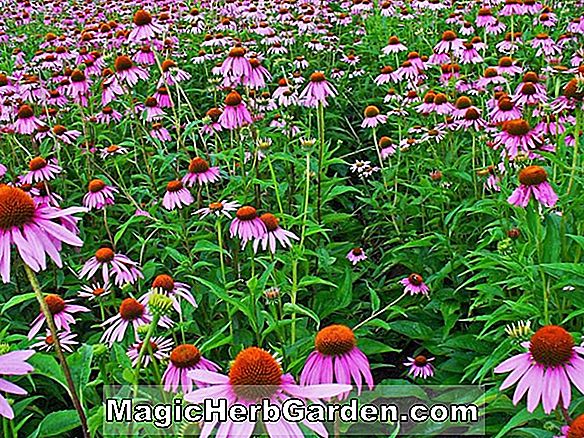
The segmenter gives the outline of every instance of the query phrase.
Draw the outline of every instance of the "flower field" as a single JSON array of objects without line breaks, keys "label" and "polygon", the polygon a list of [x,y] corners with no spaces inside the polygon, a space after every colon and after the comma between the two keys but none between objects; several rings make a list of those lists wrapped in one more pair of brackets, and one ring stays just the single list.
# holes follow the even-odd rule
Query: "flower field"
[{"label": "flower field", "polygon": [[[0,437],[107,437],[104,389],[113,385],[128,387],[136,399],[143,386],[159,387],[193,405],[214,397],[245,406],[266,398],[279,406],[293,397],[308,405],[370,394],[411,399],[426,385],[480,385],[484,393],[477,401],[484,424],[483,437],[584,438],[584,139],[584,2],[580,0],[202,0],[196,3],[179,0],[1,0],[0,19]],[[395,423],[371,430],[336,421],[179,421],[166,431],[166,436],[396,436],[408,432]],[[451,423],[409,431],[420,436],[453,436]],[[149,429],[131,428],[128,436],[149,436]]]}]

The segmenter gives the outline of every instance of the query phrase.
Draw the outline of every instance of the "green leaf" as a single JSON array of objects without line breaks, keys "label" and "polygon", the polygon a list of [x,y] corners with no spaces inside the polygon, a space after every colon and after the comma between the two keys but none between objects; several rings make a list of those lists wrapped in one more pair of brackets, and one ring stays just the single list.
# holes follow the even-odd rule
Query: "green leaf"
[{"label": "green leaf", "polygon": [[83,390],[88,383],[91,371],[91,364],[93,356],[93,346],[85,344],[74,353],[67,358],[67,362],[70,368],[73,381],[80,395],[80,398],[83,404]]},{"label": "green leaf", "polygon": [[546,416],[540,406],[535,412],[529,413],[526,408],[523,409],[513,416],[507,423],[499,432],[494,438],[500,438],[505,436],[508,432],[517,427],[527,423],[529,421],[533,421],[541,419],[546,417]]},{"label": "green leaf", "polygon": [[61,367],[53,356],[41,353],[35,353],[27,362],[34,367],[33,373],[45,376],[61,384],[66,389],[68,389],[65,377]]},{"label": "green leaf", "polygon": [[14,296],[7,302],[4,305],[0,313],[2,314],[7,310],[24,302],[31,300],[35,298],[35,294],[36,293],[32,292],[31,293],[27,293]]},{"label": "green leaf", "polygon": [[298,304],[289,303],[285,303],[283,309],[285,313],[290,314],[294,312],[307,316],[314,320],[317,325],[317,329],[320,324],[320,319],[316,313],[309,309],[305,307]]},{"label": "green leaf", "polygon": [[73,410],[64,410],[62,411],[52,412],[43,419],[36,430],[30,437],[34,438],[38,437],[43,438],[55,436],[62,436],[66,433],[80,426],[80,420],[77,411]]}]

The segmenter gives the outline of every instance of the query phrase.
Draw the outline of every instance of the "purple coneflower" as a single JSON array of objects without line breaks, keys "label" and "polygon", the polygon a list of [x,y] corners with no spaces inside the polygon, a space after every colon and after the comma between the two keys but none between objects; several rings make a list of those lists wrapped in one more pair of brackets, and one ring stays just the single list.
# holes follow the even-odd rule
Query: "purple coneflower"
[{"label": "purple coneflower", "polygon": [[558,197],[551,186],[547,181],[547,172],[541,166],[528,166],[520,171],[519,176],[520,185],[507,200],[510,204],[526,208],[532,195],[538,202],[547,207],[553,208],[557,202]]},{"label": "purple coneflower", "polygon": [[117,254],[110,248],[106,247],[102,247],[85,263],[79,275],[80,278],[85,278],[90,279],[96,274],[98,270],[101,272],[104,283],[108,283],[111,276],[114,275],[114,283],[119,286],[124,285],[128,283],[132,284],[136,282],[138,278],[143,278],[143,275],[137,267],[137,263],[133,261],[123,254]]},{"label": "purple coneflower", "polygon": [[56,159],[52,159],[46,160],[45,158],[38,156],[29,161],[29,172],[22,178],[21,182],[24,184],[32,184],[43,181],[49,181],[55,179],[58,174],[62,172],[62,168],[55,163],[57,163]]},{"label": "purple coneflower", "polygon": [[442,36],[442,40],[434,47],[434,52],[439,54],[444,53],[451,53],[463,49],[464,40],[458,38],[455,32],[449,30],[444,32]]},{"label": "purple coneflower", "polygon": [[399,281],[404,287],[404,293],[408,293],[411,295],[422,294],[427,296],[429,292],[429,288],[424,282],[422,276],[416,273],[413,273]]},{"label": "purple coneflower", "polygon": [[[374,385],[368,359],[363,352],[356,346],[357,342],[353,331],[345,325],[334,324],[320,330],[314,340],[315,350],[308,357],[301,373],[300,380],[301,385],[329,384],[333,382],[350,385],[352,380],[356,385],[358,394],[361,393],[363,379],[371,391]],[[345,399],[349,392],[345,392],[338,398]]]},{"label": "purple coneflower", "polygon": [[170,354],[169,359],[169,363],[162,377],[162,382],[165,391],[179,392],[179,387],[186,394],[191,392],[193,388],[193,380],[187,374],[192,371],[197,370],[203,370],[215,372],[220,369],[218,365],[211,361],[204,358],[201,354],[198,348],[191,344],[183,344],[174,348]]},{"label": "purple coneflower", "polygon": [[131,58],[125,55],[121,55],[116,58],[114,65],[116,73],[116,78],[127,83],[128,86],[131,87],[135,86],[139,79],[143,79],[144,80],[149,78],[148,71],[142,68],[137,66],[132,62]]},{"label": "purple coneflower", "polygon": [[[172,347],[173,341],[172,339],[165,339],[162,337],[153,337],[149,340],[151,353],[143,354],[141,366],[146,368],[150,363],[152,356],[159,361],[164,360],[168,358]],[[140,352],[144,344],[143,340],[134,343],[128,348],[127,355],[132,362],[133,368],[137,365]]]},{"label": "purple coneflower", "polygon": [[325,75],[321,72],[313,72],[310,77],[309,83],[299,96],[300,103],[307,107],[317,107],[320,103],[325,107],[328,105],[327,98],[336,96],[338,91],[327,81]]},{"label": "purple coneflower", "polygon": [[422,379],[426,379],[434,375],[434,368],[430,362],[436,358],[428,358],[422,355],[419,355],[414,358],[408,356],[408,361],[403,364],[409,368],[408,375],[413,375],[414,379],[415,378],[421,377]]},{"label": "purple coneflower", "polygon": [[292,246],[291,238],[293,240],[298,240],[298,238],[295,234],[280,227],[278,218],[269,212],[261,215],[259,219],[265,224],[266,232],[262,237],[254,239],[253,246],[254,252],[257,252],[260,243],[264,251],[269,247],[271,252],[275,254],[277,242],[279,242],[284,248]]},{"label": "purple coneflower", "polygon": [[553,438],[584,438],[584,414],[582,414],[577,417],[568,425],[561,428],[561,436],[557,436]]},{"label": "purple coneflower", "polygon": [[218,121],[223,128],[230,130],[238,129],[246,125],[253,123],[253,120],[242,99],[240,94],[233,89],[226,97],[224,102],[225,106],[222,113],[219,118]]},{"label": "purple coneflower", "polygon": [[[65,300],[58,295],[54,294],[47,294],[44,298],[45,302],[47,305],[58,330],[62,330],[68,334],[71,330],[70,325],[76,323],[73,314],[81,312],[90,312],[90,310],[85,307],[71,304],[73,300]],[[32,339],[40,330],[46,321],[44,313],[40,312],[33,322],[30,330],[28,334],[28,340]]]},{"label": "purple coneflower", "polygon": [[101,297],[106,296],[111,293],[111,287],[107,284],[103,284],[103,287],[100,283],[95,283],[90,286],[88,285],[83,285],[78,293],[78,297],[84,298],[90,301],[98,299]]},{"label": "purple coneflower", "polygon": [[250,206],[242,206],[237,211],[236,216],[233,220],[230,226],[230,234],[231,238],[237,236],[241,239],[244,246],[249,240],[256,239],[261,239],[267,232],[266,226],[262,220],[258,217],[256,208]]},{"label": "purple coneflower", "polygon": [[168,183],[166,189],[163,199],[162,203],[164,207],[168,210],[180,209],[193,203],[194,199],[192,195],[187,188],[184,187],[183,183],[179,180],[173,180]]},{"label": "purple coneflower", "polygon": [[503,57],[499,59],[497,69],[500,74],[505,74],[513,76],[521,73],[523,70],[521,67],[517,66],[515,62],[512,58],[508,57]]},{"label": "purple coneflower", "polygon": [[189,303],[193,308],[197,308],[198,305],[187,284],[175,281],[170,275],[165,274],[161,274],[154,279],[150,291],[141,297],[140,297],[139,301],[144,304],[147,304],[151,295],[156,292],[160,291],[171,299],[174,310],[180,315],[182,311],[180,304],[180,299],[183,299]]},{"label": "purple coneflower", "polygon": [[142,304],[133,298],[127,298],[122,301],[117,314],[103,322],[102,327],[110,326],[104,332],[99,342],[104,342],[111,346],[117,342],[122,342],[126,333],[128,326],[133,325],[135,340],[139,342],[138,332],[138,328],[143,325],[152,323],[152,318],[145,305]]},{"label": "purple coneflower", "polygon": [[[61,347],[63,350],[69,353],[72,353],[75,346],[79,344],[75,339],[77,335],[75,333],[67,332],[59,332],[57,336]],[[30,347],[41,351],[51,351],[54,347],[54,339],[50,332],[47,329],[46,335],[36,337],[37,342],[31,345]]]},{"label": "purple coneflower", "polygon": [[368,259],[365,253],[361,247],[355,247],[348,252],[346,257],[353,265],[354,266],[361,261]]},{"label": "purple coneflower", "polygon": [[517,355],[505,361],[495,368],[494,373],[511,373],[501,385],[500,390],[506,389],[518,382],[513,398],[513,404],[517,404],[527,392],[527,412],[533,412],[541,401],[545,413],[549,414],[561,403],[565,410],[569,408],[571,400],[571,382],[580,392],[584,394],[584,348],[580,346],[575,346],[573,336],[560,326],[548,325],[541,328],[532,335],[530,341],[521,344],[529,351]]},{"label": "purple coneflower", "polygon": [[[273,404],[280,405],[289,398],[316,400],[333,398],[351,390],[351,385],[331,384],[303,386],[296,385],[291,374],[283,374],[281,366],[267,351],[256,347],[249,347],[240,352],[232,363],[228,376],[216,372],[199,369],[188,372],[188,376],[196,382],[200,388],[186,394],[184,398],[190,403],[199,403],[210,397],[228,399],[228,406],[236,404],[250,404],[261,403],[262,399],[267,399]],[[304,435],[297,423],[287,421],[282,418],[276,422],[266,422],[265,427],[268,435],[272,437],[291,436],[300,436]],[[229,420],[220,424],[217,434],[236,435],[242,438],[252,437],[256,424],[254,422],[236,423]],[[329,436],[323,424],[306,420],[304,425],[322,436]],[[202,430],[202,436],[208,436],[217,425],[217,421],[203,423]]]},{"label": "purple coneflower", "polygon": [[364,113],[365,118],[362,122],[361,127],[364,128],[376,128],[378,125],[387,123],[387,116],[380,113],[379,109],[375,106],[371,105],[365,108]]},{"label": "purple coneflower", "polygon": [[230,212],[235,211],[240,207],[239,203],[235,201],[224,201],[210,203],[207,207],[198,210],[193,214],[199,214],[203,218],[208,215],[213,214],[218,217],[222,215],[226,216],[227,218],[231,218]]},{"label": "purple coneflower", "polygon": [[221,65],[220,72],[223,75],[224,79],[223,85],[227,87],[233,87],[245,83],[250,76],[252,67],[249,60],[245,57],[246,49],[241,46],[236,46],[231,49],[227,57]]},{"label": "purple coneflower", "polygon": [[44,125],[45,124],[35,117],[33,109],[28,105],[24,104],[18,109],[16,122],[15,120],[13,127],[16,133],[21,134],[32,134],[35,130]]},{"label": "purple coneflower", "polygon": [[195,157],[190,161],[187,174],[182,178],[182,182],[188,187],[192,187],[197,183],[201,185],[218,181],[220,178],[220,172],[219,167],[210,167],[209,162],[204,159],[199,157]]},{"label": "purple coneflower", "polygon": [[114,196],[118,191],[118,189],[112,186],[107,185],[102,179],[92,179],[88,186],[88,191],[83,198],[83,205],[91,210],[94,209],[98,210],[102,209],[106,206],[114,204]]},{"label": "purple coneflower", "polygon": [[[0,375],[25,375],[33,371],[35,368],[26,362],[35,352],[34,350],[22,350],[20,351],[15,351],[0,355]],[[16,385],[0,377],[0,391],[18,395],[26,395],[27,391]],[[10,420],[14,419],[14,413],[12,407],[4,397],[0,393],[0,415]]]},{"label": "purple coneflower", "polygon": [[520,152],[528,154],[542,145],[543,142],[539,133],[532,129],[527,121],[523,119],[516,119],[507,121],[503,123],[503,130],[495,136],[495,149],[504,146],[503,155],[508,156],[511,160],[515,159]]},{"label": "purple coneflower", "polygon": [[139,9],[134,15],[133,20],[134,27],[128,36],[128,40],[136,43],[140,43],[144,41],[153,39],[156,35],[161,33],[162,31],[161,27],[153,23],[151,14],[143,9]]},{"label": "purple coneflower", "polygon": [[74,223],[76,219],[71,215],[81,212],[85,212],[86,208],[76,207],[68,208],[63,210],[47,205],[36,204],[29,194],[18,188],[0,185],[0,272],[3,283],[8,283],[10,279],[10,268],[11,264],[10,251],[11,245],[16,245],[19,253],[25,263],[35,272],[46,269],[46,255],[48,254],[58,267],[62,267],[62,262],[59,254],[61,241],[79,247],[84,244],[75,233],[62,224],[54,221],[63,220]]}]

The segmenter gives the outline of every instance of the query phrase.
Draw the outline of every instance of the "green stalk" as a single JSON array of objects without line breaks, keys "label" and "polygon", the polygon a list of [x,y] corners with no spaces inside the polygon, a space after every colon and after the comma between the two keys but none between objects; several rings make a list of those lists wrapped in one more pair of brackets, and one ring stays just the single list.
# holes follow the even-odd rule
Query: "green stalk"
[{"label": "green stalk", "polygon": [[579,145],[580,139],[581,119],[582,111],[576,108],[576,121],[574,135],[575,144],[573,150],[573,156],[571,172],[568,186],[567,190],[567,194],[570,194],[573,185],[577,170],[578,166],[579,156]]},{"label": "green stalk", "polygon": [[58,358],[65,377],[70,396],[74,405],[75,409],[78,413],[84,438],[89,438],[89,435],[86,417],[75,387],[71,374],[58,337],[58,332],[53,317],[49,308],[45,301],[44,296],[37,278],[32,269],[25,263],[24,266],[26,274],[45,318],[53,340],[56,354]]},{"label": "green stalk", "polygon": [[151,338],[158,323],[160,319],[160,313],[155,313],[149,327],[148,331],[145,336],[139,353],[135,371],[135,375],[134,388],[133,393],[135,398],[137,397],[138,391],[139,376],[143,358],[149,347]]},{"label": "green stalk", "polygon": [[317,123],[319,138],[319,148],[318,165],[317,188],[317,219],[320,224],[322,216],[321,210],[322,204],[322,179],[324,155],[325,143],[324,113],[324,106],[320,102],[317,109]]},{"label": "green stalk", "polygon": [[[220,266],[222,279],[224,287],[225,287],[227,283],[226,278],[226,274],[224,258],[224,253],[223,242],[221,221],[220,218],[217,218],[216,223],[216,231],[218,240],[220,261]],[[233,325],[231,319],[232,314],[231,305],[228,301],[226,303],[228,314],[228,318],[230,322],[229,326],[230,334],[233,338]]]}]

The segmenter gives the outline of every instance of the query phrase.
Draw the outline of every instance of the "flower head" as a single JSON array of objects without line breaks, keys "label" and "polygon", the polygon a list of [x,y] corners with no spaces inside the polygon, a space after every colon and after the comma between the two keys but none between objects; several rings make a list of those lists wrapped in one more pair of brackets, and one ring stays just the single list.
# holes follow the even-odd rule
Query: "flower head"
[{"label": "flower head", "polygon": [[10,279],[10,245],[15,245],[24,262],[35,272],[46,269],[46,254],[50,257],[58,267],[62,267],[62,262],[59,253],[62,241],[74,246],[82,246],[83,242],[76,235],[66,224],[77,221],[72,214],[87,211],[83,208],[74,208],[60,209],[46,205],[36,204],[29,194],[18,188],[0,184],[0,273],[4,283],[8,283]]},{"label": "flower head", "polygon": [[499,388],[503,390],[517,383],[517,387],[513,397],[513,403],[517,404],[522,397],[528,392],[527,406],[528,412],[533,412],[541,401],[545,413],[549,414],[561,403],[564,408],[568,408],[571,400],[571,382],[580,392],[584,393],[584,348],[575,345],[572,335],[560,326],[549,325],[541,328],[532,335],[530,341],[521,344],[528,351],[508,359],[495,368],[495,373],[504,373],[511,372]]},{"label": "flower head", "polygon": [[[22,350],[20,351],[15,351],[0,355],[0,375],[24,375],[33,371],[34,369],[31,365],[26,362],[35,352],[34,350]],[[16,385],[0,377],[0,390],[11,394],[22,395],[26,395],[27,391]],[[14,413],[12,408],[6,399],[0,394],[0,416],[6,417],[10,420],[14,419]]]},{"label": "flower head", "polygon": [[547,172],[541,166],[528,166],[520,171],[519,176],[520,185],[507,200],[511,204],[525,208],[528,204],[532,195],[539,203],[547,207],[554,207],[557,202],[558,197],[551,186],[547,181]]}]

